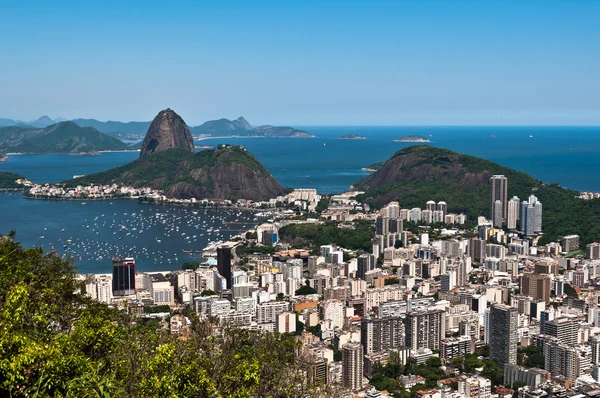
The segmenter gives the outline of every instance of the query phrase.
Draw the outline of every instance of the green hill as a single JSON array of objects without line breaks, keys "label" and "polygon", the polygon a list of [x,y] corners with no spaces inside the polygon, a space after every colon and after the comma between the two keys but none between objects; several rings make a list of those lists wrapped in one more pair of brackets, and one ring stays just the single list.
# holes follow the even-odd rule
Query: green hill
[{"label": "green hill", "polygon": [[23,188],[23,186],[14,182],[18,179],[22,179],[23,177],[15,173],[3,172],[0,171],[0,189],[12,189]]},{"label": "green hill", "polygon": [[71,154],[86,153],[108,150],[124,150],[129,149],[129,146],[117,139],[101,133],[95,129],[90,127],[81,127],[73,122],[61,122],[43,129],[34,129],[15,126],[0,128],[0,147],[4,152],[29,153],[67,153]]},{"label": "green hill", "polygon": [[107,184],[115,183],[129,185],[136,187],[149,187],[163,190],[168,197],[179,198],[236,199],[265,200],[283,194],[283,188],[271,175],[266,168],[243,147],[222,145],[217,148],[193,153],[179,149],[170,149],[143,157],[123,166],[100,173],[90,175],[66,182],[70,185]]},{"label": "green hill", "polygon": [[544,236],[540,242],[556,240],[559,235],[579,234],[584,244],[600,239],[600,200],[585,201],[577,198],[578,192],[552,184],[544,183],[526,174],[477,157],[460,154],[449,150],[422,145],[407,147],[397,152],[376,172],[354,184],[357,189],[366,191],[358,199],[377,207],[382,206],[394,200],[398,200],[403,208],[424,207],[427,200],[446,201],[450,212],[465,213],[471,220],[480,215],[489,216],[489,178],[495,174],[502,174],[508,178],[508,197],[517,196],[523,200],[533,193],[543,204],[543,226]]}]

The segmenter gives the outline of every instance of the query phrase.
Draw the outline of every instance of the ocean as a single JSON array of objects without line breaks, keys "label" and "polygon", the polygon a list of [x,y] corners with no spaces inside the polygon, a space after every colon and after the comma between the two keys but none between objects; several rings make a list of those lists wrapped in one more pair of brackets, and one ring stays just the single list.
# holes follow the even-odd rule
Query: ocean
[{"label": "ocean", "polygon": [[[302,128],[318,136],[313,139],[257,138],[225,138],[196,141],[197,145],[215,146],[221,143],[244,145],[285,186],[293,188],[315,188],[321,193],[345,192],[353,183],[370,174],[360,169],[374,163],[386,160],[396,151],[413,144],[393,141],[407,135],[419,135],[428,137],[432,145],[484,158],[529,174],[540,180],[583,191],[600,192],[600,127],[329,127],[307,126]],[[115,235],[106,225],[88,229],[85,224],[104,214],[136,214],[136,221],[131,221],[126,228],[134,228],[142,213],[159,212],[150,206],[131,201],[93,202],[82,205],[78,202],[58,202],[27,200],[15,194],[1,194],[0,199],[0,233],[16,230],[18,239],[27,246],[42,245],[47,249],[50,242],[61,254],[68,251],[61,245],[57,245],[67,230],[74,237],[98,242],[84,249],[81,245],[69,249],[68,253],[78,259],[77,266],[82,272],[109,272],[111,251],[123,253],[135,246],[132,252],[141,253],[138,262],[141,268],[149,271],[173,268],[175,259],[181,263],[180,253],[185,249],[199,250],[207,243],[206,234],[200,238],[206,228],[201,221],[211,219],[215,228],[227,220],[239,218],[236,214],[199,214],[194,216],[200,223],[180,225],[182,235],[171,234],[167,240],[161,239],[166,233],[165,229],[151,227],[134,241],[112,240]],[[89,156],[49,155],[24,155],[10,156],[8,161],[0,164],[0,170],[18,173],[38,183],[56,182],[122,165],[139,157],[138,152],[115,152]],[[159,239],[161,250],[169,254],[161,260],[153,261],[151,248],[156,248]],[[177,208],[178,215],[173,215],[173,223],[181,223],[189,213],[189,209]],[[367,140],[337,140],[339,134],[355,134],[366,136]],[[97,247],[101,255],[90,255],[91,247]],[[190,243],[186,236],[196,235],[196,242]],[[127,220],[118,218],[115,223],[127,224]],[[226,227],[221,234],[224,239],[229,235]],[[102,252],[101,245],[111,250]],[[250,215],[244,215],[249,224]]]}]

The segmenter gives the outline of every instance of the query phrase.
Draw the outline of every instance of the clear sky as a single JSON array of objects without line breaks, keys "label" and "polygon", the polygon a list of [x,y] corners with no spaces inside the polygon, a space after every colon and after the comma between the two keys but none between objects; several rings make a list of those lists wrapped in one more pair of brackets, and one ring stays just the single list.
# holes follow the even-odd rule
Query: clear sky
[{"label": "clear sky", "polygon": [[0,1],[0,117],[29,120],[45,114],[56,117],[108,120],[149,120],[167,106],[177,111],[191,126],[215,118],[244,116],[253,124],[322,125],[600,125],[600,0],[404,1],[224,1]]}]

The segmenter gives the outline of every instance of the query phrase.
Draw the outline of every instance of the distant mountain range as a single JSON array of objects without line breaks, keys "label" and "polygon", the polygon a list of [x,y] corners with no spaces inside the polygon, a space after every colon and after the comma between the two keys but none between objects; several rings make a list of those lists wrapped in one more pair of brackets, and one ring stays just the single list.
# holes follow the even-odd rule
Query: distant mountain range
[{"label": "distant mountain range", "polygon": [[[239,117],[238,119],[232,120],[223,118],[221,119],[208,121],[198,126],[189,127],[192,134],[198,136],[224,137],[229,136],[276,137],[295,138],[314,138],[315,136],[305,131],[286,126],[282,127],[268,125],[253,127],[250,124],[245,118]],[[130,122],[108,121],[104,122],[93,119],[87,119],[80,118],[71,120],[81,127],[91,127],[104,134],[119,138],[126,138],[134,136],[140,137],[146,134],[151,122]],[[14,126],[44,128],[56,123],[63,121],[65,119],[52,119],[47,116],[43,116],[38,119],[30,122],[26,122],[10,119],[0,119],[0,127],[5,126]]]},{"label": "distant mountain range", "polygon": [[109,150],[127,150],[132,148],[117,138],[106,135],[91,127],[81,127],[72,121],[67,121],[54,124],[45,128],[39,128],[15,126],[0,127],[0,152],[9,153],[30,153],[34,154],[51,153],[81,154]]}]

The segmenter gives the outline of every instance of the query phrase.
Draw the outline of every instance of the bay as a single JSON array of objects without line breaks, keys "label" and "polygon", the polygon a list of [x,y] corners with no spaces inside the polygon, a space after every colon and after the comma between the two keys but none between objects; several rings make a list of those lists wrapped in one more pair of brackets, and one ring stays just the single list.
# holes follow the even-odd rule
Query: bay
[{"label": "bay", "polygon": [[[361,169],[373,163],[386,160],[396,151],[412,144],[393,141],[407,135],[422,135],[432,140],[429,144],[484,158],[529,174],[540,180],[583,191],[600,192],[600,127],[590,127],[390,127],[347,126],[342,127],[307,126],[302,128],[316,135],[313,139],[258,138],[219,138],[196,141],[197,145],[215,146],[222,143],[243,145],[266,166],[269,171],[285,186],[293,188],[315,188],[321,193],[345,192],[352,184],[369,174]],[[127,252],[131,248],[140,253],[139,265],[149,270],[172,268],[175,257],[181,262],[180,254],[191,245],[184,239],[188,234],[197,235],[194,249],[201,249],[208,241],[201,241],[198,236],[208,229],[200,224],[179,237],[156,244],[167,233],[162,229],[150,229],[135,240],[113,242],[107,232],[113,231],[94,230],[92,237],[83,224],[101,214],[120,214],[161,212],[133,201],[90,202],[83,206],[78,202],[57,202],[26,200],[15,194],[1,194],[0,199],[0,234],[15,228],[19,240],[28,246],[54,244],[59,252],[64,251],[77,256],[77,268],[89,272],[108,272],[110,268],[110,256]],[[139,152],[112,152],[91,156],[47,155],[24,155],[10,156],[7,162],[0,163],[0,170],[18,173],[38,183],[57,182],[81,175],[102,171],[128,163],[139,156]],[[104,258],[90,255],[80,247],[69,251],[57,244],[62,237],[61,228],[69,230],[75,239],[95,239],[104,245],[108,243],[114,253],[105,253],[97,246]],[[144,253],[158,246],[168,254],[157,261]],[[197,214],[198,219],[229,219],[230,214]],[[337,135],[354,134],[365,136],[367,140],[337,140]],[[173,216],[185,218],[190,209],[175,208]]]}]

